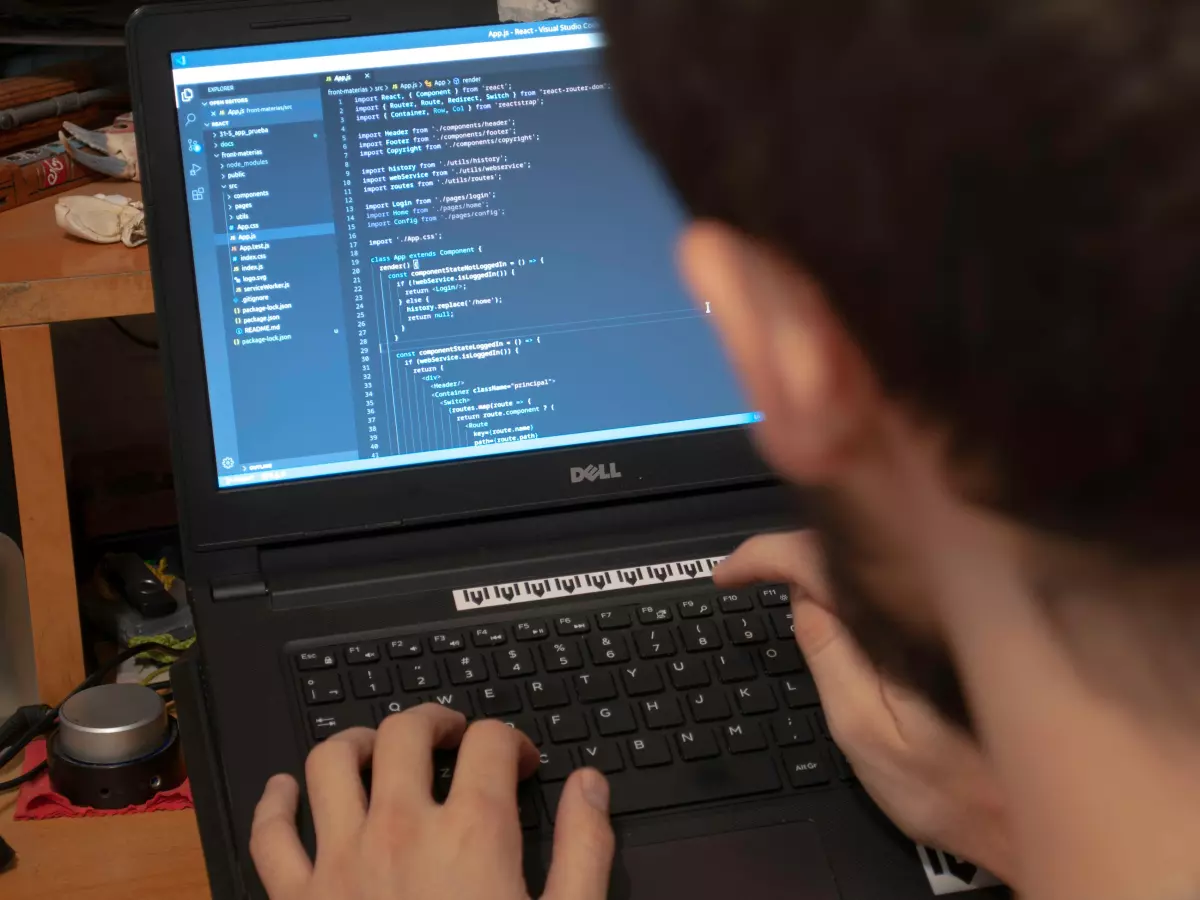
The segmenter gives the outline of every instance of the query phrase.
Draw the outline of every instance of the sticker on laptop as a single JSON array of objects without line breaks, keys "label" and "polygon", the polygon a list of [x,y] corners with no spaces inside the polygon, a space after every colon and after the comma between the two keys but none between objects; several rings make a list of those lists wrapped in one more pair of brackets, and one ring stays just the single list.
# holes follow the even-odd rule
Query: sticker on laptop
[{"label": "sticker on laptop", "polygon": [[453,591],[456,611],[463,612],[530,602],[554,600],[613,592],[656,585],[691,581],[710,578],[714,569],[727,557],[711,557],[683,561],[617,569],[595,571],[543,579],[494,584]]},{"label": "sticker on laptop", "polygon": [[918,845],[917,850],[933,893],[938,896],[968,892],[991,887],[1002,886],[1002,882],[985,870],[973,864],[947,853]]}]

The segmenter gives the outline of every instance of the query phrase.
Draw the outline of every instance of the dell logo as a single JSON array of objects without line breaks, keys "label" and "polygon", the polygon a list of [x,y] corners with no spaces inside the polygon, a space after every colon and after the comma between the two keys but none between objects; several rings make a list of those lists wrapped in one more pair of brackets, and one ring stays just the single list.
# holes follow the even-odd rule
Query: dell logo
[{"label": "dell logo", "polygon": [[591,465],[585,468],[575,467],[571,468],[571,480],[572,484],[622,479],[622,473],[618,471],[616,462],[601,466]]}]

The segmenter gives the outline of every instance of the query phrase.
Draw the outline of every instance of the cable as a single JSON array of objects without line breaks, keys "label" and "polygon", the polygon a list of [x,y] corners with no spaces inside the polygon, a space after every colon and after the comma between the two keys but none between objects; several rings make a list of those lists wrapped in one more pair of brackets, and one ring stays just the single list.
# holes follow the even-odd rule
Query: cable
[{"label": "cable", "polygon": [[15,859],[16,855],[12,848],[0,837],[0,874],[9,868]]},{"label": "cable", "polygon": [[[156,643],[145,643],[125,650],[101,666],[70,693],[63,703],[71,697],[98,684],[110,672],[129,659],[148,652],[166,653],[174,657],[182,656],[183,650]],[[47,709],[46,713],[23,733],[12,745],[0,753],[0,769],[4,768],[33,740],[53,730],[62,704]],[[24,775],[0,785],[0,792],[10,790],[27,780]]]},{"label": "cable", "polygon": [[48,763],[44,760],[29,771],[13,779],[4,782],[0,782],[0,793],[15,789],[23,784],[33,780],[40,776],[48,768]]},{"label": "cable", "polygon": [[155,351],[159,350],[159,346],[157,342],[143,338],[135,334],[124,326],[115,318],[109,316],[108,320],[123,336],[140,347],[144,349]]}]

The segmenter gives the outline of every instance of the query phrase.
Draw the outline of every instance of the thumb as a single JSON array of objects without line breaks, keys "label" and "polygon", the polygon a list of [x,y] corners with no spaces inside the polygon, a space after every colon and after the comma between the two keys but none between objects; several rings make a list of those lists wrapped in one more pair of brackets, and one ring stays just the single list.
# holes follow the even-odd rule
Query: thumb
[{"label": "thumb", "polygon": [[799,601],[792,604],[795,636],[812,674],[824,706],[832,719],[856,710],[869,710],[879,703],[880,682],[878,673],[857,645],[838,618],[823,607],[812,601]]},{"label": "thumb", "polygon": [[615,840],[609,817],[609,787],[605,778],[595,769],[584,769],[574,773],[568,781],[561,796],[557,818],[551,867],[543,900],[606,900],[615,846]]}]

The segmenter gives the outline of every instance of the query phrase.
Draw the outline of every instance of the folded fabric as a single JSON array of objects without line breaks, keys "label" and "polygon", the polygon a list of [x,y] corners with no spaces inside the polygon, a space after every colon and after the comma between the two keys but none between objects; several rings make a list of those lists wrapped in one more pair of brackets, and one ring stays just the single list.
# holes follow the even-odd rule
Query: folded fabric
[{"label": "folded fabric", "polygon": [[[189,809],[193,807],[190,781],[186,780],[178,787],[160,792],[144,804],[118,809],[98,809],[73,805],[67,798],[53,791],[48,772],[44,772],[36,778],[21,787],[14,816],[15,820],[38,820],[65,817],[84,817],[122,815],[160,811]],[[25,751],[23,771],[29,772],[46,760],[46,746],[44,738],[30,744]]]}]

